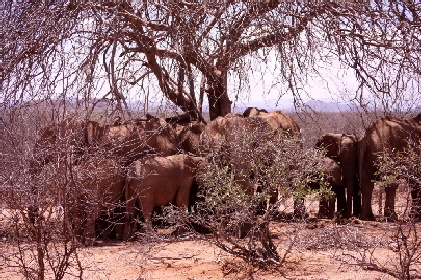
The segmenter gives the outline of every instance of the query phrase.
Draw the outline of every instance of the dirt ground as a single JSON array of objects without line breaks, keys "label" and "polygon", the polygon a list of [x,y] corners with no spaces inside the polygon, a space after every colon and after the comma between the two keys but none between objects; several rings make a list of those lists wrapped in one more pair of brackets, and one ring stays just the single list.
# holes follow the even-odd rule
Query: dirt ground
[{"label": "dirt ground", "polygon": [[[270,229],[275,244],[281,257],[291,248],[282,265],[264,271],[246,266],[242,260],[237,259],[204,240],[179,239],[167,240],[162,239],[158,242],[147,243],[138,241],[123,242],[100,241],[97,246],[77,249],[78,259],[71,259],[72,265],[64,279],[101,279],[142,280],[163,279],[167,280],[238,279],[251,279],[247,271],[252,271],[253,279],[315,279],[319,280],[326,279],[365,279],[396,279],[391,276],[365,267],[361,263],[369,264],[376,263],[379,268],[398,269],[393,266],[399,263],[395,248],[391,238],[396,232],[397,224],[382,222],[368,222],[356,220],[349,220],[339,225],[330,220],[320,220],[314,219],[308,224],[274,222]],[[24,279],[17,264],[19,254],[17,244],[0,235],[0,279],[16,280]],[[0,209],[0,224],[4,224],[6,220],[5,209]],[[82,276],[76,268],[77,260],[81,264],[83,271]],[[20,246],[31,252],[31,242]],[[49,269],[47,279],[54,279],[54,274]],[[30,253],[26,259],[34,262]],[[47,261],[54,261],[54,257],[46,257]],[[421,222],[417,227],[421,233]],[[421,273],[421,266],[416,268]]]},{"label": "dirt ground", "polygon": [[[275,243],[278,247],[279,254],[283,255],[291,242],[295,244],[283,265],[267,271],[253,270],[254,279],[373,279],[395,279],[386,274],[370,270],[364,270],[350,255],[359,256],[360,260],[365,252],[369,258],[375,257],[377,262],[391,268],[391,264],[397,261],[395,253],[384,246],[374,246],[367,251],[361,248],[354,250],[337,244],[341,241],[351,241],[353,245],[360,239],[377,240],[371,244],[381,244],[381,238],[394,230],[395,224],[380,222],[356,222],[345,225],[336,225],[327,220],[320,220],[310,225],[301,225],[276,222],[271,228]],[[211,279],[249,279],[245,267],[240,271],[237,265],[245,265],[242,261],[231,256],[205,241],[183,240],[162,240],[158,243],[150,244],[135,241],[129,242],[100,242],[98,246],[78,249],[78,258],[83,268],[82,279],[110,279],[145,280],[160,279],[173,280],[184,279],[188,280]],[[23,279],[16,264],[16,245],[4,240],[1,244],[1,258],[0,279]],[[78,271],[74,267],[64,279],[77,279]],[[54,279],[54,275],[50,273],[46,279]],[[237,266],[227,265],[234,262]],[[367,262],[373,261],[367,258]]]}]

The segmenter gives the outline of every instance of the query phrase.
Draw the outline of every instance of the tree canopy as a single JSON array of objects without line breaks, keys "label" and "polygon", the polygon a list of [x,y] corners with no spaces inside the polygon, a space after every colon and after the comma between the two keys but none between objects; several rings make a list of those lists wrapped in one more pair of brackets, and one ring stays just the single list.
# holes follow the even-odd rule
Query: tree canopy
[{"label": "tree canopy", "polygon": [[[126,110],[129,91],[149,98],[148,88],[153,85],[152,95],[159,91],[175,105],[195,118],[202,118],[203,102],[207,98],[211,120],[231,112],[231,105],[251,69],[258,63],[266,63],[271,58],[280,70],[280,80],[299,102],[309,74],[318,72],[320,64],[336,59],[344,68],[352,68],[358,80],[358,88],[348,96],[362,108],[379,103],[384,111],[391,111],[400,106],[405,109],[413,109],[420,101],[419,93],[421,69],[421,4],[417,1],[404,0],[398,1],[272,1],[212,1],[200,3],[193,1],[144,2],[140,1],[98,1],[80,2],[44,1],[40,3],[4,1],[2,9],[3,42],[4,54],[1,82],[4,93],[3,104],[14,104],[34,99],[71,98],[82,100],[82,106],[91,107],[97,104],[93,99],[112,102],[117,110]],[[229,88],[229,76],[236,75],[243,81]]]}]

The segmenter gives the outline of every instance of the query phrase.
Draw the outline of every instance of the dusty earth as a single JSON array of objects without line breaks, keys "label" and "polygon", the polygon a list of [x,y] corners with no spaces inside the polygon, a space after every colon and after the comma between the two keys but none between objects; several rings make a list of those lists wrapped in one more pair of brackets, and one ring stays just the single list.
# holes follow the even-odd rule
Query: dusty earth
[{"label": "dusty earth", "polygon": [[[387,279],[395,279],[384,273],[363,269],[362,265],[357,265],[358,261],[362,261],[363,253],[367,256],[366,262],[373,262],[374,256],[377,263],[393,269],[393,263],[397,263],[396,254],[391,250],[387,250],[383,237],[397,229],[395,224],[380,222],[366,222],[352,221],[347,225],[339,225],[327,220],[319,220],[309,225],[302,225],[277,222],[271,227],[271,232],[280,254],[284,254],[291,242],[295,244],[283,265],[265,271],[249,268],[253,273],[254,279]],[[135,280],[164,279],[168,280],[183,279],[190,280],[197,279],[249,279],[246,267],[242,261],[231,256],[205,241],[193,240],[162,240],[153,244],[135,241],[129,242],[111,242],[100,241],[97,247],[81,248],[78,252],[78,259],[82,265],[83,269],[82,279],[131,279]],[[17,245],[4,240],[1,244],[0,279],[23,279],[16,265]],[[76,269],[75,260],[72,260],[73,266],[64,279],[77,279],[80,272]],[[372,242],[370,248],[358,248],[352,251],[351,244],[357,244],[363,240]],[[47,279],[54,279],[54,274],[49,274]],[[350,255],[358,257],[354,260]]]},{"label": "dusty earth", "polygon": [[[386,269],[397,271],[399,262],[396,243],[393,238],[397,229],[397,224],[385,222],[368,222],[356,220],[347,220],[338,225],[335,221],[312,219],[310,223],[304,224],[279,222],[274,222],[270,229],[275,244],[282,258],[288,251],[283,264],[265,271],[248,266],[241,260],[232,256],[206,241],[188,239],[164,239],[162,234],[165,230],[159,229],[160,238],[154,242],[137,241],[123,242],[99,241],[98,246],[77,249],[77,259],[71,259],[71,267],[63,279],[119,279],[142,280],[163,279],[167,280],[232,279],[342,279],[396,279],[386,273],[367,268],[371,264],[377,264],[377,270]],[[34,265],[34,260],[31,254],[35,251],[32,243],[26,241],[19,246],[4,235],[0,233],[0,279],[24,279],[18,264],[19,248],[27,249],[26,262]],[[7,209],[0,209],[0,225],[7,225]],[[54,279],[54,274],[49,269],[46,279]],[[421,264],[411,267],[421,273]],[[46,257],[46,261],[55,261],[55,256]],[[83,274],[77,268],[77,260],[81,264]],[[417,223],[417,229],[421,233],[421,223]],[[421,255],[421,248],[417,249]]]}]

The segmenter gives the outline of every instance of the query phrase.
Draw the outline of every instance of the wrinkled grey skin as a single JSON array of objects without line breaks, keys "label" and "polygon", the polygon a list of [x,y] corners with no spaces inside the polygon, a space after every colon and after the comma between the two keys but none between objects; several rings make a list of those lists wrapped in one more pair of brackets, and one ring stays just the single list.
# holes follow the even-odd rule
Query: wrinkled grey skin
[{"label": "wrinkled grey skin", "polygon": [[291,117],[283,113],[282,111],[278,110],[269,113],[263,109],[260,110],[255,107],[248,107],[242,115],[246,118],[258,117],[266,121],[274,131],[280,130],[285,132],[289,135],[292,136],[296,135],[300,135],[300,128],[296,121]]},{"label": "wrinkled grey skin", "polygon": [[127,175],[125,188],[126,204],[126,224],[124,234],[126,240],[134,233],[134,220],[136,212],[135,203],[137,200],[141,208],[147,229],[150,233],[152,231],[151,216],[154,207],[159,206],[164,206],[170,203],[174,203],[178,207],[183,208],[187,210],[189,204],[190,192],[196,176],[196,170],[198,166],[204,159],[200,157],[196,157],[182,154],[165,157],[154,157],[135,161],[129,168]]},{"label": "wrinkled grey skin", "polygon": [[[343,213],[347,206],[346,203],[345,186],[342,174],[341,168],[336,161],[327,157],[325,157],[320,160],[321,162],[321,169],[324,173],[326,177],[327,182],[331,185],[332,190],[336,196],[330,199],[323,198],[320,200],[319,215],[320,218],[324,218],[327,217],[331,219],[334,218],[335,208],[335,203],[337,199],[337,205],[336,209],[338,213]],[[319,184],[316,182],[309,186],[314,189],[318,189],[320,188]]]},{"label": "wrinkled grey skin", "polygon": [[316,147],[325,149],[326,156],[336,161],[340,166],[347,195],[346,206],[342,214],[349,219],[352,215],[358,216],[360,213],[360,204],[361,199],[359,193],[358,170],[358,138],[353,134],[339,134],[327,133],[320,137],[316,145]]},{"label": "wrinkled grey skin", "polygon": [[178,153],[177,141],[176,134],[173,128],[163,119],[156,118],[151,116],[146,116],[146,117],[128,121],[122,124],[112,125],[108,127],[102,139],[102,144],[103,148],[108,150],[111,154],[119,158],[124,166],[128,166],[133,162],[146,156],[156,155],[159,156],[166,156],[173,155]]},{"label": "wrinkled grey skin", "polygon": [[[374,181],[378,179],[376,175],[377,169],[376,162],[381,154],[386,152],[403,153],[408,144],[408,138],[418,142],[421,137],[421,114],[416,117],[408,120],[403,120],[391,117],[381,118],[377,120],[367,128],[364,136],[361,140],[359,146],[359,166],[360,180],[362,195],[362,205],[361,218],[367,220],[374,220],[374,216],[371,205],[374,186]],[[397,184],[385,188],[386,196],[384,211],[384,217],[391,217],[394,213],[394,205],[396,196]],[[418,195],[418,190],[412,193],[414,200]]]},{"label": "wrinkled grey skin", "polygon": [[206,125],[200,122],[195,121],[186,126],[183,127],[177,137],[178,146],[182,152],[187,154],[190,153],[195,155],[199,155],[200,153],[200,137],[203,132],[204,132]]},{"label": "wrinkled grey skin", "polygon": [[[125,178],[124,171],[116,160],[94,157],[79,165],[73,167],[71,178],[72,183],[68,187],[68,197],[64,204],[68,214],[68,221],[73,228],[75,234],[77,239],[84,244],[89,246],[95,244],[96,234],[95,229],[97,225],[104,238],[107,239],[111,231],[115,230],[115,235],[117,239],[122,239],[124,228],[121,224],[124,216],[122,210],[122,203],[123,199]],[[99,222],[100,216],[105,216],[109,223]]]}]

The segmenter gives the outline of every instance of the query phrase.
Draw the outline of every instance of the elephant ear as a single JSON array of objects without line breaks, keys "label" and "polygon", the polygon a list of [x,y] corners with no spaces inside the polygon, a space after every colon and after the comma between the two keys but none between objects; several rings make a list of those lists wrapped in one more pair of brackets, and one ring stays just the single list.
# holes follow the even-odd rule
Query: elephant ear
[{"label": "elephant ear", "polygon": [[343,143],[344,138],[348,137],[347,136],[346,134],[342,134],[341,137],[340,136],[337,140],[336,147],[337,145],[337,156],[339,157],[341,153],[342,141]]}]

